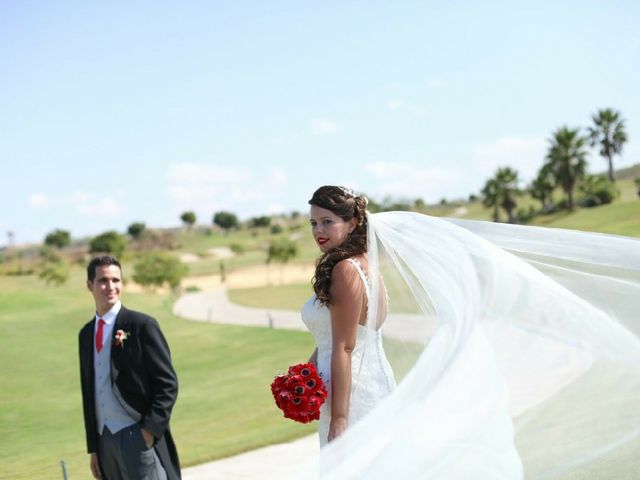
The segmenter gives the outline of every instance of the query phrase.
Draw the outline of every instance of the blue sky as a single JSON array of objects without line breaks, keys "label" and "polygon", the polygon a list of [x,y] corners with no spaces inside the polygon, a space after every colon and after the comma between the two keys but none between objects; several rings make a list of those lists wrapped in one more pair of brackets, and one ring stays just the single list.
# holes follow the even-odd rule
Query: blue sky
[{"label": "blue sky", "polygon": [[[586,127],[597,108],[613,107],[624,114],[630,139],[617,165],[640,163],[640,3],[631,1],[538,2],[516,7],[516,2],[444,2],[416,1],[358,2],[244,1],[126,2],[0,2],[0,165],[2,169],[0,245],[6,244],[9,229],[18,243],[39,241],[53,228],[66,228],[77,238],[110,229],[124,230],[136,220],[153,227],[178,225],[181,211],[195,210],[199,223],[210,223],[214,211],[230,209],[244,218],[257,214],[307,210],[307,201],[314,189],[323,184],[344,184],[378,199],[388,195],[436,201],[476,193],[498,165],[517,167],[524,180],[530,179],[542,162],[551,131],[563,125]],[[604,170],[606,164],[595,154],[590,161],[592,171]]]}]

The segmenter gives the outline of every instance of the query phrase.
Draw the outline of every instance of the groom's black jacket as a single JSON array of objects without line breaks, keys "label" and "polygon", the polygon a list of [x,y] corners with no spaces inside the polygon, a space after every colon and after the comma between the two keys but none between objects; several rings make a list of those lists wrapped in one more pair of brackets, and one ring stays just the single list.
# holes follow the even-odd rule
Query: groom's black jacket
[{"label": "groom's black jacket", "polygon": [[[128,414],[155,437],[154,448],[164,467],[169,480],[181,479],[178,456],[169,428],[169,421],[172,409],[177,397],[178,383],[176,374],[172,366],[169,348],[156,320],[147,315],[129,310],[122,306],[116,318],[111,339],[111,382],[114,395]],[[92,318],[80,331],[79,338],[80,372],[87,447],[89,453],[97,452],[98,435],[96,421],[95,402],[94,337],[95,319]],[[121,346],[114,345],[115,335],[118,330],[123,330],[128,336]]]}]

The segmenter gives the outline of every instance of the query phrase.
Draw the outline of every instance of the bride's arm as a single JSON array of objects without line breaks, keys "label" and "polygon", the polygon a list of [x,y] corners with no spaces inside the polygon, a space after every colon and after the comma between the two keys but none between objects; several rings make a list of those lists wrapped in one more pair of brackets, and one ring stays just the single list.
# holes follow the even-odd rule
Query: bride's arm
[{"label": "bride's arm", "polygon": [[330,307],[332,330],[331,385],[332,396],[331,405],[331,420],[328,440],[330,441],[341,434],[347,427],[351,386],[351,354],[355,346],[357,332],[357,328],[361,313],[364,288],[356,270],[350,262],[343,260],[334,267],[332,274],[330,291],[331,303]]},{"label": "bride's arm", "polygon": [[314,364],[317,368],[317,361],[318,349],[316,348],[309,359],[308,362]]}]

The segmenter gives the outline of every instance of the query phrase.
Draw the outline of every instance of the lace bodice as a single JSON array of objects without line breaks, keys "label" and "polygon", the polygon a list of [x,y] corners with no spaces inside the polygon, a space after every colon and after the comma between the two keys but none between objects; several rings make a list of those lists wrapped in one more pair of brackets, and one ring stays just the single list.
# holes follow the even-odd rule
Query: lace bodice
[{"label": "lace bodice", "polygon": [[[349,411],[349,424],[353,423],[370,411],[379,401],[383,397],[392,391],[395,386],[393,373],[384,353],[381,331],[358,324],[355,347],[351,355],[352,378],[351,383],[351,395]],[[322,408],[319,428],[321,445],[326,444],[330,419],[331,389],[331,365],[332,343],[331,313],[327,307],[317,302],[314,294],[304,305],[301,312],[303,321],[314,337],[318,351],[317,358],[317,370],[325,382],[329,391],[329,397]],[[357,259],[348,259],[356,269],[364,284],[367,306],[370,295],[370,284],[366,274]]]}]

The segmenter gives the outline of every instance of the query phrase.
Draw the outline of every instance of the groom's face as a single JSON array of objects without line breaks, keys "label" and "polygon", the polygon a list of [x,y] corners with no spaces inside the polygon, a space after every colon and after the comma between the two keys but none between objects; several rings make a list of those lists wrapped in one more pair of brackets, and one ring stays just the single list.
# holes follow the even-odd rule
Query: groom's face
[{"label": "groom's face", "polygon": [[92,281],[87,281],[87,286],[94,298],[98,314],[102,315],[109,310],[119,301],[122,287],[121,275],[121,271],[119,267],[114,265],[108,265],[106,266],[99,266],[95,268],[95,279]]}]

